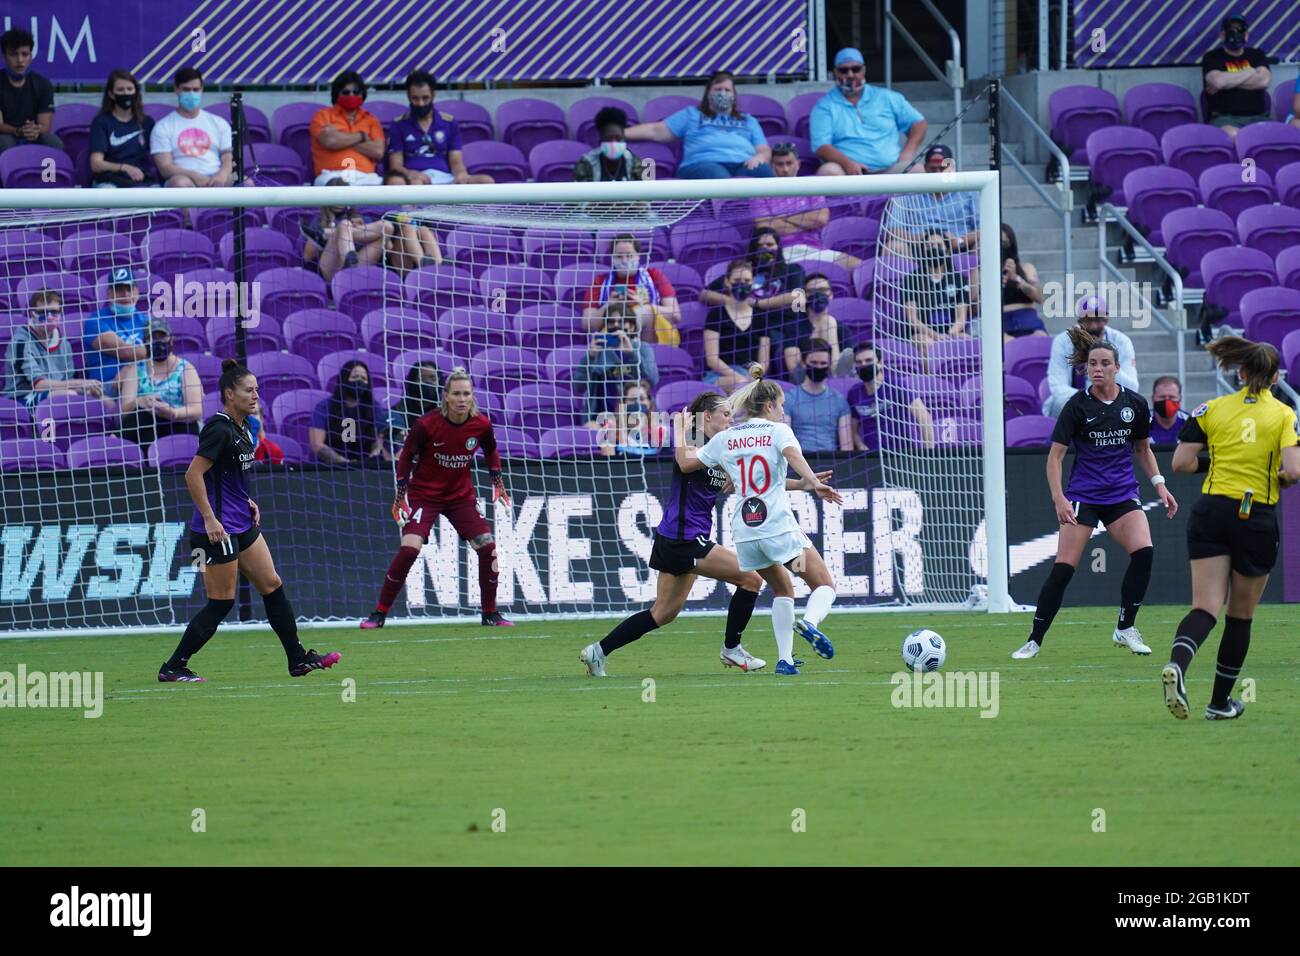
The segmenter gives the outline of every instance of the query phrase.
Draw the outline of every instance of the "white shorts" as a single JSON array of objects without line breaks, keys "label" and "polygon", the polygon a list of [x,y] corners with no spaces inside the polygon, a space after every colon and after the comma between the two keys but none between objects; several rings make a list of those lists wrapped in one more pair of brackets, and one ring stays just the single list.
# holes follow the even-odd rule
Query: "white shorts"
[{"label": "white shorts", "polygon": [[383,185],[383,179],[375,173],[362,172],[355,169],[345,169],[343,170],[324,170],[316,178],[313,184],[317,186],[324,186],[333,179],[338,178],[345,180],[346,184],[350,186],[357,185]]},{"label": "white shorts", "polygon": [[418,170],[428,177],[431,185],[451,184],[456,180],[452,173],[434,169],[428,169],[424,170]]},{"label": "white shorts", "polygon": [[811,543],[803,531],[794,531],[774,536],[734,543],[741,571],[753,571],[779,564],[784,564],[801,555],[805,548],[811,547]]}]

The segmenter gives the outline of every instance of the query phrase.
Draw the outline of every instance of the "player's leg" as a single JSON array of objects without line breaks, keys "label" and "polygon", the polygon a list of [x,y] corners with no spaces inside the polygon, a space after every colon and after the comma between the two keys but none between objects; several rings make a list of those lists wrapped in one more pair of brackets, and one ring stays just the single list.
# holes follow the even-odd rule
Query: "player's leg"
[{"label": "player's leg", "polygon": [[1185,676],[1195,655],[1213,630],[1217,622],[1217,616],[1227,599],[1231,573],[1231,554],[1226,554],[1190,559],[1193,593],[1193,608],[1178,624],[1169,663],[1162,669],[1162,680],[1167,707],[1178,719],[1187,719],[1189,709],[1185,687]]},{"label": "player's leg", "polygon": [[476,552],[478,560],[478,574],[482,607],[481,624],[485,626],[513,626],[512,622],[506,619],[497,608],[497,592],[499,576],[499,567],[495,542],[489,522],[477,511],[477,498],[469,497],[448,504],[443,511],[453,528],[462,539],[470,543]]},{"label": "player's leg", "polygon": [[228,539],[226,547],[209,543],[201,532],[195,534],[192,544],[196,545],[197,558],[204,562],[201,568],[207,602],[190,620],[178,645],[171,656],[160,668],[158,678],[159,682],[202,682],[202,678],[189,669],[188,662],[205,645],[234,606],[239,566],[234,559],[234,542]]},{"label": "player's leg", "polygon": [[268,620],[282,644],[291,676],[304,676],[311,671],[331,667],[342,657],[337,651],[322,655],[311,649],[304,649],[299,640],[295,614],[285,591],[282,580],[276,571],[271,553],[264,536],[258,534],[255,540],[239,552],[238,568],[262,596]]},{"label": "player's leg", "polygon": [[1112,639],[1116,646],[1129,648],[1134,654],[1149,655],[1152,651],[1143,641],[1135,625],[1137,614],[1149,585],[1153,561],[1153,549],[1148,519],[1144,511],[1138,508],[1112,521],[1107,528],[1111,535],[1129,555],[1129,564],[1122,582],[1119,617]]},{"label": "player's leg", "polygon": [[810,643],[817,654],[826,659],[834,657],[834,648],[826,634],[821,631],[820,624],[829,613],[836,597],[831,576],[820,554],[813,547],[805,547],[802,552],[790,565],[790,570],[801,576],[812,590],[807,600],[803,617],[796,624],[797,631]]},{"label": "player's leg", "polygon": [[580,652],[580,659],[586,666],[590,676],[607,677],[604,667],[607,655],[638,640],[648,633],[671,622],[683,608],[696,576],[690,573],[678,575],[658,570],[656,600],[651,608],[642,610],[624,619],[600,641],[587,646]]},{"label": "player's leg", "polygon": [[[772,625],[778,651],[778,661],[775,673],[780,676],[797,675],[799,671],[793,661],[793,649],[795,613],[793,580],[782,563],[755,569],[773,591]],[[739,548],[747,548],[762,542],[742,542]],[[741,561],[743,567],[746,561],[743,555]]]},{"label": "player's leg", "polygon": [[1224,631],[1221,639],[1212,694],[1206,713],[1207,719],[1234,719],[1244,711],[1244,705],[1229,696],[1240,673],[1249,648],[1253,617],[1270,575],[1249,576],[1232,570]]},{"label": "player's leg", "polygon": [[386,573],[375,608],[359,626],[364,629],[383,627],[388,613],[405,583],[407,576],[441,511],[441,506],[433,502],[416,501],[408,503],[411,510],[401,529],[400,546]]},{"label": "player's leg", "polygon": [[1012,654],[1014,659],[1027,659],[1036,656],[1053,621],[1060,608],[1064,594],[1095,525],[1086,520],[1080,524],[1060,526],[1058,533],[1058,546],[1056,560],[1040,591],[1030,636],[1026,644]]},{"label": "player's leg", "polygon": [[741,643],[743,633],[752,615],[759,592],[763,585],[762,579],[755,571],[741,571],[737,556],[733,551],[716,544],[696,563],[696,573],[737,586],[729,603],[724,642],[720,657],[725,666],[735,666],[747,671],[760,669],[767,663],[745,650]]}]

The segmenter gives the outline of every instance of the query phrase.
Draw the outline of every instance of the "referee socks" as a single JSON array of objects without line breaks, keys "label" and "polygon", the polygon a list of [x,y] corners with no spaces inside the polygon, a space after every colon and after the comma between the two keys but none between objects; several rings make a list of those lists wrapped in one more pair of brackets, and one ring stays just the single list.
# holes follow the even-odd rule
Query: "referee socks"
[{"label": "referee socks", "polygon": [[1218,654],[1215,679],[1210,703],[1212,707],[1226,707],[1231,692],[1240,673],[1249,648],[1252,620],[1227,616],[1225,620],[1225,627]]},{"label": "referee socks", "polygon": [[1170,659],[1172,663],[1176,664],[1185,676],[1194,657],[1216,625],[1216,617],[1203,610],[1193,608],[1178,625]]}]

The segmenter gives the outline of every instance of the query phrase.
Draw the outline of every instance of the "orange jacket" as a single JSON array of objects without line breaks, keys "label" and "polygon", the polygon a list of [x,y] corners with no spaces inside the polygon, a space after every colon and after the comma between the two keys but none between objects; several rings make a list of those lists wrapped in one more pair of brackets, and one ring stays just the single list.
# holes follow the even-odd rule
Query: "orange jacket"
[{"label": "orange jacket", "polygon": [[352,168],[360,172],[375,173],[376,161],[351,148],[328,150],[321,146],[318,140],[319,133],[326,126],[331,126],[340,132],[350,133],[365,132],[371,141],[383,142],[384,137],[382,125],[377,118],[363,108],[357,111],[355,123],[349,122],[347,112],[337,105],[320,109],[315,115],[310,126],[312,160],[314,169],[314,176],[319,176],[324,170],[341,170]]}]

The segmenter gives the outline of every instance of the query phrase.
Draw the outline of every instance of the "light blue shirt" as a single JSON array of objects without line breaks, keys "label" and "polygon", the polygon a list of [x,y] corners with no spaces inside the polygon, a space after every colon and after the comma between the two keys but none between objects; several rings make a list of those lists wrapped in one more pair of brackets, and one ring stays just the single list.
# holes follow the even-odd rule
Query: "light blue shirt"
[{"label": "light blue shirt", "polygon": [[874,170],[887,168],[898,161],[901,151],[898,135],[925,118],[897,92],[866,85],[857,104],[851,104],[836,85],[814,105],[810,115],[810,140],[814,151],[829,143],[852,159]]},{"label": "light blue shirt", "polygon": [[787,393],[784,408],[794,433],[804,451],[839,451],[838,422],[841,417],[850,414],[850,408],[846,399],[838,390],[828,386],[819,394],[813,395],[801,386]]},{"label": "light blue shirt", "polygon": [[108,353],[100,351],[94,347],[94,342],[102,333],[115,332],[126,344],[139,345],[144,343],[144,331],[149,315],[141,310],[125,316],[117,316],[109,305],[99,309],[86,319],[83,325],[83,357],[86,377],[97,380],[108,385],[114,381],[122,364],[118,358]]},{"label": "light blue shirt", "polygon": [[887,219],[887,226],[891,231],[913,234],[928,233],[931,229],[963,236],[975,230],[978,222],[978,202],[976,194],[968,192],[944,192],[937,196],[928,193],[896,196],[890,204]]},{"label": "light blue shirt", "polygon": [[705,116],[696,106],[682,108],[662,121],[675,137],[683,141],[681,166],[706,162],[733,164],[744,162],[754,155],[757,147],[767,143],[759,122],[751,114],[744,114],[740,120],[728,114],[718,114],[712,117]]}]

